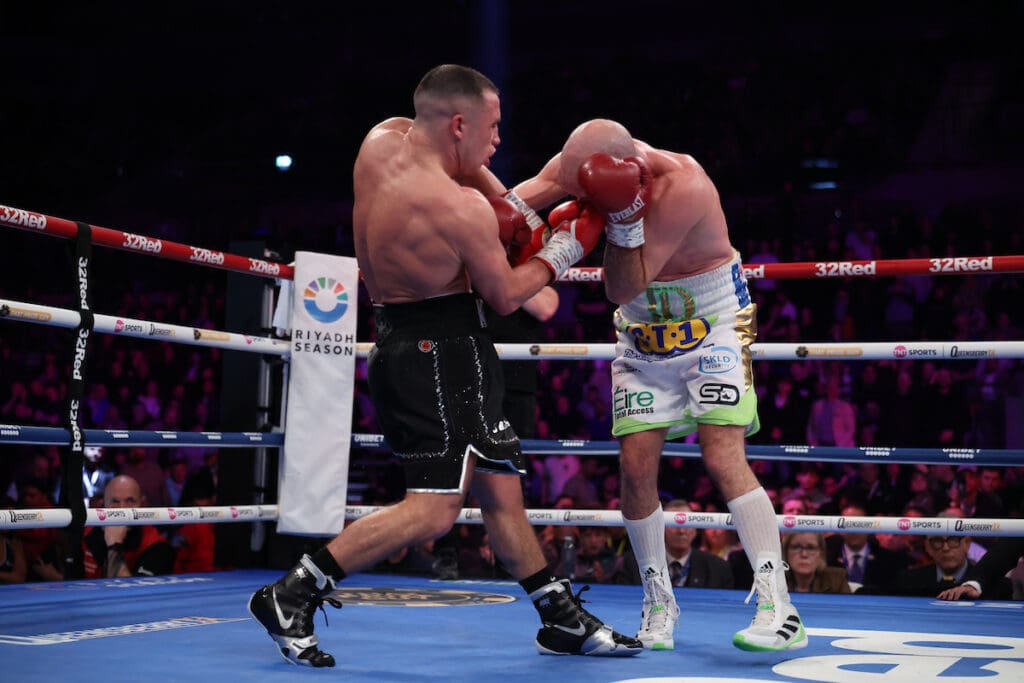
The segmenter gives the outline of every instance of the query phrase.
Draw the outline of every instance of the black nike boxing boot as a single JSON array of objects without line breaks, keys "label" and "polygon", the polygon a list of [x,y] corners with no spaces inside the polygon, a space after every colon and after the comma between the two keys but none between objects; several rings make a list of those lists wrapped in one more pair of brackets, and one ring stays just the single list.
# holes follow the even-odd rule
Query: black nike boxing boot
[{"label": "black nike boxing boot", "polygon": [[617,656],[633,656],[643,651],[643,644],[638,640],[616,632],[582,607],[581,593],[590,587],[585,585],[575,596],[568,580],[561,580],[549,584],[530,594],[543,622],[543,626],[537,633],[536,644],[540,654],[561,655]]},{"label": "black nike boxing boot", "polygon": [[253,594],[248,605],[249,613],[265,627],[271,637],[278,645],[279,652],[289,663],[315,667],[332,667],[336,664],[333,656],[318,649],[318,639],[313,632],[313,613],[324,601],[336,608],[341,608],[341,602],[326,597],[334,588],[334,582],[319,569],[308,555],[303,555],[299,563],[277,582],[265,586]]}]

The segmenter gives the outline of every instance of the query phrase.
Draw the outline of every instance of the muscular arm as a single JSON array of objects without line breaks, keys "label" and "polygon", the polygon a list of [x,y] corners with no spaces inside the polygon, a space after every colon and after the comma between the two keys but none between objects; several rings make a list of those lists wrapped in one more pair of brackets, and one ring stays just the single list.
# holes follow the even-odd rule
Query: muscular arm
[{"label": "muscular arm", "polygon": [[647,287],[651,280],[647,275],[643,259],[643,247],[628,249],[619,247],[606,242],[604,257],[604,279],[607,298],[614,303],[620,305],[628,303]]},{"label": "muscular arm", "polygon": [[559,296],[557,292],[553,287],[548,286],[543,288],[535,295],[522,304],[522,308],[538,320],[543,322],[549,320],[557,311],[559,304]]},{"label": "muscular arm", "polygon": [[553,204],[569,194],[558,182],[558,178],[560,166],[560,154],[549,160],[537,175],[520,183],[513,188],[516,194],[534,209],[539,209]]},{"label": "muscular arm", "polygon": [[498,238],[498,224],[493,210],[486,200],[475,190],[465,189],[465,200],[453,216],[452,242],[455,249],[460,253],[473,287],[499,315],[508,315],[541,290],[551,280],[551,272],[540,260],[532,259],[514,269],[510,267],[504,248]]},{"label": "muscular arm", "polygon": [[653,165],[656,177],[656,185],[652,199],[652,206],[645,220],[645,243],[638,248],[628,249],[606,243],[604,258],[604,279],[608,299],[617,304],[625,304],[633,299],[661,274],[662,270],[684,243],[687,236],[703,219],[711,202],[718,202],[717,193],[709,178],[701,171],[672,164],[661,165],[657,163]]},{"label": "muscular arm", "polygon": [[481,166],[476,173],[459,177],[457,180],[461,186],[477,189],[486,197],[498,197],[502,195],[506,192],[506,187],[488,168]]}]

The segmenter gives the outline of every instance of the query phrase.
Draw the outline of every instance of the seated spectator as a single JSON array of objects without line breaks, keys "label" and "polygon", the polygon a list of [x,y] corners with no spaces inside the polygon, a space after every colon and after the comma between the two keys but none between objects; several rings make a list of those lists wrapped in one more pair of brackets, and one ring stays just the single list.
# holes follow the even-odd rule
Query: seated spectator
[{"label": "seated spectator", "polygon": [[929,536],[924,545],[934,564],[905,570],[900,573],[893,587],[893,592],[900,595],[932,597],[967,582],[976,580],[975,563],[967,558],[967,552],[971,542],[970,537],[948,536]]},{"label": "seated spectator", "polygon": [[121,469],[120,474],[130,477],[139,485],[142,497],[135,506],[153,506],[162,507],[167,505],[165,487],[166,474],[157,462],[155,457],[150,457],[149,450],[139,447],[134,447],[128,450],[127,461]]},{"label": "seated spectator", "polygon": [[[695,528],[667,527],[665,531],[667,562],[672,586],[685,587],[733,588],[734,584],[732,570],[728,562],[718,556],[705,552],[693,546],[698,533]],[[691,507],[686,500],[671,500],[663,506],[665,511],[691,511]]]},{"label": "seated spectator", "polygon": [[[876,537],[880,546],[906,559],[906,569],[931,564],[931,559],[927,554],[924,547],[925,536],[914,534],[899,534],[877,533]],[[920,509],[913,506],[908,506],[902,510],[901,517],[918,518],[929,516]]]},{"label": "seated spectator", "polygon": [[808,444],[815,446],[827,446],[850,447],[855,446],[856,423],[855,412],[851,403],[840,397],[841,384],[839,378],[833,377],[828,380],[826,387],[826,395],[813,402],[806,430]]},{"label": "seated spectator", "polygon": [[[906,565],[906,559],[883,548],[873,536],[863,533],[841,532],[826,538],[826,563],[830,566],[845,568],[852,592],[879,593],[887,593],[893,580]],[[840,510],[843,517],[862,517],[867,516],[864,508],[859,505],[849,505]]]},{"label": "seated spectator", "polygon": [[[14,532],[23,547],[27,570],[27,581],[52,580],[59,580],[63,578],[64,553],[58,528],[35,528],[21,530]],[[17,483],[18,497],[18,507],[24,509],[47,509],[55,507],[46,491],[48,487],[42,479],[28,478]]]},{"label": "seated spectator", "polygon": [[724,560],[728,557],[730,553],[740,549],[737,532],[732,529],[723,529],[709,528],[703,530],[702,537],[701,549]]},{"label": "seated spectator", "polygon": [[805,497],[798,494],[791,494],[783,501],[780,512],[784,516],[794,515],[792,516],[799,516],[808,515],[810,507],[808,501]]},{"label": "seated spectator", "polygon": [[580,526],[574,577],[577,582],[588,582],[610,584],[640,584],[640,578],[636,563],[632,562],[632,571],[626,566],[625,557],[614,552],[610,545],[610,536],[607,527],[599,526]]},{"label": "seated spectator", "polygon": [[784,535],[782,541],[782,554],[789,568],[786,572],[786,578],[789,590],[793,592],[834,593],[852,593],[846,572],[842,568],[827,566],[825,560],[826,543],[823,534],[810,532],[792,532]]},{"label": "seated spectator", "polygon": [[808,514],[815,514],[821,506],[830,502],[831,498],[820,488],[821,476],[821,466],[815,462],[802,462],[796,475],[799,486],[791,491],[787,497],[803,497],[809,505]]},{"label": "seated spectator", "polygon": [[[0,530],[0,583],[6,584],[21,583],[25,582],[27,577],[27,565],[23,546],[20,539],[10,530]],[[6,496],[1,496],[0,501],[0,509],[13,509],[15,503]]]},{"label": "seated spectator", "polygon": [[401,548],[379,562],[373,567],[373,571],[399,574],[422,575],[432,575],[436,559],[433,551],[434,541],[426,542]]},{"label": "seated spectator", "polygon": [[[82,542],[85,578],[149,576],[171,573],[174,567],[174,551],[161,532],[153,525],[131,526],[110,525],[101,527],[87,528]],[[104,492],[104,508],[115,509],[140,507],[142,503],[142,493],[137,481],[126,475],[118,475],[108,484]]]},{"label": "seated spectator", "polygon": [[974,577],[952,588],[948,588],[940,592],[937,597],[943,600],[958,600],[962,598],[973,600],[980,598],[988,599],[1009,599],[1020,600],[1024,599],[1024,565],[1021,561],[1024,554],[1024,538],[1014,538],[1004,537],[996,540],[990,549],[976,564],[974,570]]},{"label": "seated spectator", "polygon": [[489,542],[489,536],[485,531],[477,543],[469,543],[460,550],[458,558],[458,573],[460,577],[473,578],[509,579],[513,577],[496,556]]},{"label": "seated spectator", "polygon": [[[171,541],[175,551],[174,574],[210,572],[218,570],[215,563],[215,527],[213,523],[202,522],[193,524],[184,524],[177,531]],[[214,495],[212,489],[201,490],[198,486],[193,493],[196,497],[188,500],[183,499],[179,502],[186,506],[213,506]]]},{"label": "seated spectator", "polygon": [[[208,491],[209,495],[203,495],[202,498],[208,498],[210,502],[202,503],[182,503],[182,495],[186,484],[188,473],[188,462],[179,454],[172,459],[165,482],[164,498],[169,506],[190,505],[212,505],[214,496],[212,490]],[[198,492],[193,491],[191,495],[195,498],[199,496]]]}]

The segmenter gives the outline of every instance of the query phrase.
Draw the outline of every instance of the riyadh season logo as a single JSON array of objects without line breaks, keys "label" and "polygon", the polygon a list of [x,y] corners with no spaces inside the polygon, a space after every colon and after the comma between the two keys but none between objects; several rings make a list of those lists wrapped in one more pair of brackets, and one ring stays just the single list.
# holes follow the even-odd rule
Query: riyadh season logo
[{"label": "riyadh season logo", "polygon": [[313,319],[323,323],[333,323],[340,319],[348,309],[348,295],[341,283],[332,278],[320,277],[307,284],[303,295],[305,310]]}]

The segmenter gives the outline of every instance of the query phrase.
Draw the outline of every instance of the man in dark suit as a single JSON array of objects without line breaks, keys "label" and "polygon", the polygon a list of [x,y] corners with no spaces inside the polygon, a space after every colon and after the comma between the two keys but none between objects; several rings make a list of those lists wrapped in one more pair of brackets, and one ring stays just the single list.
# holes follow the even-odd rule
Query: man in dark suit
[{"label": "man in dark suit", "polygon": [[[893,580],[908,566],[906,559],[897,554],[882,547],[872,535],[861,533],[841,533],[826,538],[826,564],[830,566],[842,567],[846,569],[849,582],[854,592],[873,593],[889,593]],[[864,506],[857,504],[850,504],[843,508],[840,514],[844,517],[860,517],[867,516]]]},{"label": "man in dark suit", "polygon": [[926,539],[925,545],[926,551],[935,564],[905,570],[899,576],[894,587],[894,592],[901,595],[935,597],[941,592],[955,587],[965,582],[976,580],[975,565],[967,556],[971,541],[970,537],[948,536],[931,536]]},{"label": "man in dark suit", "polygon": [[[733,574],[728,562],[712,554],[702,551],[693,545],[698,531],[692,528],[666,527],[665,534],[667,560],[672,586],[711,588],[733,588]],[[686,500],[674,500],[664,505],[665,512],[680,511],[691,512],[692,508]]]}]

